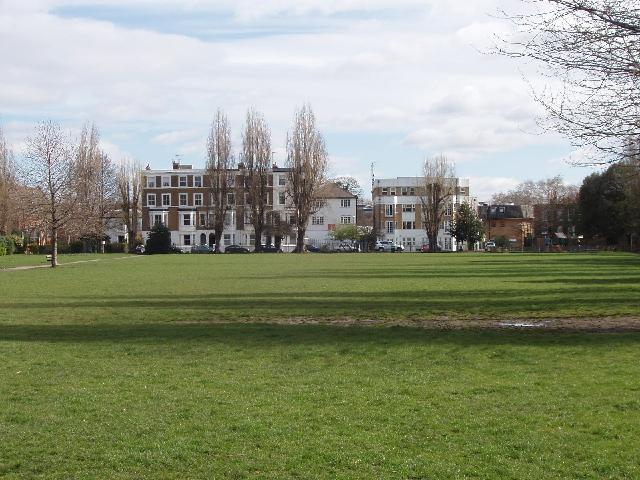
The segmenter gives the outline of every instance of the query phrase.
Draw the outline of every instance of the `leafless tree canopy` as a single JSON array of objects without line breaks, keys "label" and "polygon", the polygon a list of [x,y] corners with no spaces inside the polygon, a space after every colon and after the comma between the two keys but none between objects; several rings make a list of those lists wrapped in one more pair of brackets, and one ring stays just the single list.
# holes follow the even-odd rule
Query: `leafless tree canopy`
[{"label": "leafless tree canopy", "polygon": [[207,144],[207,159],[206,164],[214,218],[213,225],[215,240],[215,251],[219,252],[220,241],[224,229],[226,216],[233,206],[230,202],[233,191],[233,173],[231,169],[236,168],[232,148],[231,132],[227,117],[222,111],[218,110],[212,124]]},{"label": "leafless tree canopy", "polygon": [[575,202],[579,187],[577,186],[564,183],[562,176],[558,176],[538,181],[528,180],[519,184],[513,189],[506,192],[502,192],[492,195],[491,204],[507,204],[512,203],[518,205],[528,205],[571,202]]},{"label": "leafless tree canopy", "polygon": [[15,195],[16,181],[16,166],[12,151],[6,143],[2,127],[0,125],[0,235],[8,234],[12,228],[17,227],[16,210],[17,208]]},{"label": "leafless tree canopy", "polygon": [[52,257],[52,266],[57,266],[57,251],[58,233],[74,216],[77,200],[74,182],[74,166],[73,149],[70,139],[57,124],[49,120],[40,123],[36,128],[35,136],[27,138],[24,156],[25,161],[21,171],[22,181],[25,185],[32,187],[40,192],[34,200],[35,211],[33,215],[41,215],[45,221],[45,225],[51,237],[53,250]]},{"label": "leafless tree canopy", "polygon": [[441,155],[434,157],[425,159],[423,165],[420,190],[420,196],[422,215],[422,220],[426,235],[429,241],[429,247],[432,252],[437,251],[437,238],[446,210],[447,204],[451,203],[456,192],[455,166],[445,157]]},{"label": "leafless tree canopy", "polygon": [[83,128],[77,149],[73,173],[77,198],[77,208],[75,217],[72,223],[72,229],[76,236],[85,239],[103,240],[106,236],[106,232],[113,225],[112,216],[118,200],[118,185],[116,168],[107,155],[99,147],[100,134],[96,125],[86,123]]},{"label": "leafless tree canopy", "polygon": [[135,241],[140,215],[141,196],[143,187],[142,182],[141,163],[136,160],[123,160],[120,165],[117,172],[117,180],[119,195],[119,201],[122,219],[126,228],[130,252],[135,248]]},{"label": "leafless tree canopy", "polygon": [[638,141],[640,97],[640,4],[635,0],[520,0],[535,7],[535,12],[524,15],[503,14],[520,28],[512,37],[500,39],[497,44],[498,52],[514,57],[524,57],[540,64],[544,74],[560,80],[563,86],[556,89],[550,87],[534,93],[537,100],[547,109],[548,116],[544,125],[560,132],[582,147],[594,147],[599,154],[593,158],[593,162],[612,162],[629,152],[629,148],[637,153],[640,146]]},{"label": "leafless tree canopy", "polygon": [[287,136],[287,157],[286,166],[288,167],[287,192],[294,206],[297,235],[296,247],[293,252],[304,252],[304,241],[306,230],[310,217],[316,210],[316,203],[321,199],[323,186],[326,181],[326,175],[329,167],[328,154],[326,150],[324,138],[317,128],[314,113],[309,105],[305,105],[301,108],[296,110],[294,117],[293,131]]},{"label": "leafless tree canopy", "polygon": [[255,252],[261,252],[261,238],[265,228],[266,220],[266,211],[268,202],[269,186],[269,172],[271,164],[271,132],[262,115],[251,107],[247,113],[245,127],[242,135],[243,149],[242,159],[245,171],[245,186],[248,198],[248,208],[250,213],[250,217],[255,233]]}]

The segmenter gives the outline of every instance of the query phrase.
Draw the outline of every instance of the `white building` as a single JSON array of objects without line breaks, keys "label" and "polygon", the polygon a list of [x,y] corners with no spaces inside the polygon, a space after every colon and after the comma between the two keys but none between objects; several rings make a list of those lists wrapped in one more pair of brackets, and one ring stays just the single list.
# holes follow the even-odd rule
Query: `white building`
[{"label": "white building", "polygon": [[[374,226],[382,238],[393,241],[404,246],[406,251],[413,251],[421,249],[423,245],[428,245],[426,233],[423,227],[421,197],[423,190],[424,177],[399,177],[394,179],[375,179],[372,193]],[[454,238],[448,233],[456,211],[460,204],[470,202],[468,179],[452,178],[448,180],[455,183],[455,193],[447,203],[445,215],[438,234],[438,244],[443,251],[454,251],[458,249]]]}]

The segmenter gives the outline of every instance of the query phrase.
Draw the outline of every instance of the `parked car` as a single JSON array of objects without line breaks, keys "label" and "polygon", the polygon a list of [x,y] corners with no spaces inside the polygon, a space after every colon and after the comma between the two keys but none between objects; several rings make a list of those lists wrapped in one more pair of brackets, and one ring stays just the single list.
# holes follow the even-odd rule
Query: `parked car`
[{"label": "parked car", "polygon": [[320,248],[309,244],[308,245],[307,243],[306,248],[309,252],[319,253],[321,250]]},{"label": "parked car", "polygon": [[138,254],[144,254],[145,250],[145,249],[144,245],[137,245],[135,249],[135,252]]},{"label": "parked car", "polygon": [[169,248],[171,248],[171,253],[177,253],[179,254],[184,253],[183,249],[180,248],[175,245],[173,245]]},{"label": "parked car", "polygon": [[195,253],[199,254],[206,253],[214,253],[215,251],[214,249],[206,245],[197,245],[192,248],[191,253]]},{"label": "parked car", "polygon": [[485,244],[485,251],[490,252],[492,248],[496,248],[496,246],[495,242],[491,241],[490,241]]},{"label": "parked car", "polygon": [[230,245],[226,247],[225,248],[225,253],[250,253],[249,249],[242,247],[238,245]]},{"label": "parked car", "polygon": [[[429,245],[425,244],[425,246],[424,244],[419,252],[426,253],[430,251]],[[436,250],[437,251],[439,252],[443,250],[442,249],[440,245],[437,245]]]},{"label": "parked car", "polygon": [[333,250],[336,252],[357,252],[358,250],[356,246],[346,243],[341,243]]},{"label": "parked car", "polygon": [[283,249],[279,248],[278,248],[271,244],[261,245],[261,251],[267,253],[281,253]]},{"label": "parked car", "polygon": [[377,241],[374,250],[382,252],[401,252],[405,249],[403,246],[395,244],[395,242],[391,241]]}]

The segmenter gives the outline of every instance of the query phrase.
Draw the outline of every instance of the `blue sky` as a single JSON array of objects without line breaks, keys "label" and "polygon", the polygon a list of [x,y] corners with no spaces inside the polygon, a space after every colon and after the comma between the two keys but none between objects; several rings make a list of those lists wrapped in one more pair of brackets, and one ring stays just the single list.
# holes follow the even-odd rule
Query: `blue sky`
[{"label": "blue sky", "polygon": [[115,161],[133,157],[154,168],[169,168],[173,159],[203,167],[207,136],[217,108],[227,113],[236,143],[235,150],[240,151],[240,134],[248,107],[261,111],[271,128],[274,160],[282,165],[286,155],[285,143],[296,106],[311,104],[330,153],[333,174],[355,176],[367,191],[372,167],[377,178],[418,175],[423,158],[443,154],[455,162],[458,176],[471,179],[471,193],[481,201],[522,181],[562,175],[567,182],[579,184],[592,170],[568,164],[581,158],[568,141],[551,132],[542,132],[534,121],[544,113],[532,99],[528,88],[544,88],[545,79],[530,65],[487,53],[493,35],[511,32],[512,26],[496,17],[500,9],[519,10],[525,6],[516,0],[243,0],[0,0],[0,119],[6,138],[18,156],[37,122],[51,118],[77,136],[85,121],[95,122],[101,133],[101,145]]}]

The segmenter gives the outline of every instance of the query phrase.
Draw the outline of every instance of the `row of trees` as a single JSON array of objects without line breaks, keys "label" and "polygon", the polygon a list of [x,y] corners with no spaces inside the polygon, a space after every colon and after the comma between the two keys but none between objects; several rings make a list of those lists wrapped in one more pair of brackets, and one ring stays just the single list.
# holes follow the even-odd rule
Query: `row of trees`
[{"label": "row of trees", "polygon": [[[288,230],[288,226],[276,211],[267,211],[270,174],[272,163],[271,132],[262,114],[251,107],[247,112],[242,134],[242,150],[237,161],[232,148],[231,132],[228,120],[224,112],[218,110],[212,124],[208,138],[206,167],[209,180],[214,220],[215,247],[218,251],[225,224],[226,215],[234,207],[229,198],[234,189],[234,177],[231,171],[240,163],[245,173],[243,188],[246,193],[250,220],[255,233],[255,252],[261,252],[261,235],[266,234],[282,237]],[[323,137],[317,127],[314,113],[309,105],[305,105],[295,111],[292,130],[287,136],[286,181],[287,194],[293,207],[294,226],[297,232],[295,252],[303,252],[305,248],[304,240],[309,219],[317,209],[318,201],[321,200],[329,166],[328,155]]]},{"label": "row of trees", "polygon": [[123,219],[128,229],[130,242],[134,242],[138,217],[141,182],[140,166],[134,162],[124,162],[118,167],[99,147],[100,136],[96,125],[85,124],[77,142],[55,122],[47,120],[38,124],[33,135],[27,138],[22,162],[17,163],[0,130],[0,235],[21,229],[33,232],[45,231],[52,244],[52,266],[57,266],[58,238],[63,229],[67,237],[98,243],[107,238],[106,232]]}]

